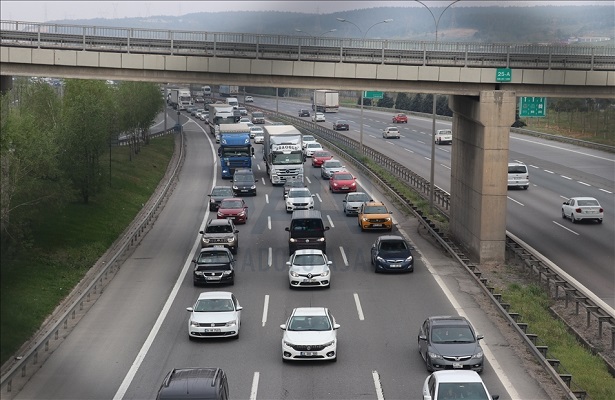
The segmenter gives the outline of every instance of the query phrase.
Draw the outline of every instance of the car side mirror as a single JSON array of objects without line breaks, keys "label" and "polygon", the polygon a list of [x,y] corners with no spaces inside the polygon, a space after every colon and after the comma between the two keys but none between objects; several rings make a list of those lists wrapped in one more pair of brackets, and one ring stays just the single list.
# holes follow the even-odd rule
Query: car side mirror
[{"label": "car side mirror", "polygon": [[292,264],[290,263],[292,262],[288,261],[287,260],[286,265],[290,266]]},{"label": "car side mirror", "polygon": [[237,306],[236,310],[239,311],[243,309],[243,307],[241,306]]},{"label": "car side mirror", "polygon": [[477,335],[477,341],[483,339],[484,339],[484,335],[480,334],[482,335]]},{"label": "car side mirror", "polygon": [[239,230],[234,230],[234,233],[239,233]]},{"label": "car side mirror", "polygon": [[186,310],[190,312],[193,312],[193,307],[187,307]]},{"label": "car side mirror", "polygon": [[197,260],[195,259],[191,261],[193,262],[191,263],[197,263]]},{"label": "car side mirror", "polygon": [[392,214],[394,212],[390,211],[389,210],[389,214]]},{"label": "car side mirror", "polygon": [[206,232],[202,231],[199,231],[200,234],[204,234]]},{"label": "car side mirror", "polygon": [[334,263],[332,261],[328,261],[327,264],[327,265],[331,265]]},{"label": "car side mirror", "polygon": [[282,330],[286,330],[287,328],[286,324],[281,324],[280,327]]},{"label": "car side mirror", "polygon": [[346,203],[348,201],[345,199],[343,199],[343,203]]},{"label": "car side mirror", "polygon": [[425,340],[426,342],[427,338],[425,335],[424,335],[419,335],[419,340]]},{"label": "car side mirror", "polygon": [[340,325],[336,323],[336,324],[333,325],[333,329],[335,330],[340,328]]},{"label": "car side mirror", "polygon": [[206,196],[211,197],[211,194],[209,194]]},{"label": "car side mirror", "polygon": [[326,231],[330,229],[330,228],[331,227],[327,226],[323,229]]},{"label": "car side mirror", "polygon": [[290,228],[288,227],[286,227],[285,230],[286,231],[290,232]]}]

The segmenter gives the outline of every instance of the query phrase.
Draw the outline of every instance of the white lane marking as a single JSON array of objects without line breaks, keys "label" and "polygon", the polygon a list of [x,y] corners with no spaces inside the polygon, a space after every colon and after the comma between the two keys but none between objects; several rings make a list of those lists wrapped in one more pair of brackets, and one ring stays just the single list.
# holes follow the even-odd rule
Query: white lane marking
[{"label": "white lane marking", "polygon": [[452,167],[442,164],[440,164],[441,166],[445,168],[450,170],[451,168]]},{"label": "white lane marking", "polygon": [[318,192],[317,194],[316,192],[316,196],[321,203],[322,203],[322,200]]},{"label": "white lane marking", "polygon": [[384,400],[384,397],[382,388],[379,375],[377,371],[373,370],[375,371],[372,371],[372,375],[376,391],[377,399],[380,400]]},{"label": "white lane marking", "polygon": [[544,172],[552,174],[554,174],[554,172],[549,170],[544,170]]},{"label": "white lane marking", "polygon": [[306,176],[305,178],[308,182],[310,185],[312,183],[310,179],[308,179],[310,178]]},{"label": "white lane marking", "polygon": [[262,180],[263,185],[266,185],[264,177],[261,178]]},{"label": "white lane marking", "polygon": [[517,201],[514,199],[507,196],[509,200],[510,200],[522,206],[524,206],[524,204],[523,204],[518,201]]},{"label": "white lane marking", "polygon": [[269,299],[269,295],[265,295],[263,312],[262,321],[262,326],[264,327],[266,325],[268,309]]},{"label": "white lane marking", "polygon": [[415,153],[411,150],[406,148],[403,149],[406,151],[411,153]]},{"label": "white lane marking", "polygon": [[599,190],[609,194],[612,194],[613,192],[603,189],[599,189]]},{"label": "white lane marking", "polygon": [[386,140],[385,142],[392,145],[395,144],[393,142]]},{"label": "white lane marking", "polygon": [[354,293],[353,295],[355,302],[358,314],[360,320],[364,320],[364,316],[359,297],[357,293]]},{"label": "white lane marking", "polygon": [[272,265],[272,257],[273,259],[272,253],[272,249],[270,246],[268,249],[268,266],[271,267]]},{"label": "white lane marking", "polygon": [[562,175],[560,175],[561,177],[568,180],[572,180],[572,178]]},{"label": "white lane marking", "polygon": [[266,203],[269,204],[269,199],[268,194],[265,194]]},{"label": "white lane marking", "polygon": [[555,221],[552,221],[553,223],[562,228],[578,236],[580,234],[562,225]]},{"label": "white lane marking", "polygon": [[270,216],[266,217],[268,218],[268,229],[271,230],[272,226],[271,222],[271,218]]},{"label": "white lane marking", "polygon": [[424,144],[426,143],[420,140],[417,140],[417,142]]},{"label": "white lane marking", "polygon": [[424,158],[429,161],[432,159],[429,157],[424,157]]},{"label": "white lane marking", "polygon": [[345,267],[349,265],[348,262],[345,252],[342,246],[339,247],[342,257]]},{"label": "white lane marking", "polygon": [[250,398],[248,399],[252,400],[256,400],[257,396],[258,387],[259,379],[259,372],[254,372],[253,380],[251,389]]},{"label": "white lane marking", "polygon": [[327,218],[330,224],[330,227],[333,228],[335,227],[332,220],[331,219],[329,215],[327,215]]},{"label": "white lane marking", "polygon": [[529,166],[533,168],[537,169],[540,167],[533,165],[530,164]]},{"label": "white lane marking", "polygon": [[369,134],[370,137],[375,138],[376,138],[376,136],[372,134]]},{"label": "white lane marking", "polygon": [[543,146],[555,148],[564,151],[566,151],[587,156],[607,161],[614,162],[615,162],[615,159],[611,159],[594,155],[587,153],[570,149],[565,148],[558,146],[539,142],[531,140],[513,137],[511,135],[511,139],[528,142]]},{"label": "white lane marking", "polygon": [[578,183],[586,186],[592,186],[589,184],[581,181],[577,181]]},{"label": "white lane marking", "polygon": [[257,164],[258,171],[259,170],[261,170],[260,164]]}]

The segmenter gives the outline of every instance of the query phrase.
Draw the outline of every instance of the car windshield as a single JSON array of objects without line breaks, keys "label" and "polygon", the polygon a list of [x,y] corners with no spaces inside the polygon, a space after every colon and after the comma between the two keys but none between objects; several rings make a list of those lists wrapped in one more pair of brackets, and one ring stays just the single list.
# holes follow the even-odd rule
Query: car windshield
[{"label": "car windshield", "polygon": [[432,328],[431,337],[431,343],[471,343],[475,342],[474,336],[470,328],[466,326],[443,326],[441,327],[436,327]]},{"label": "car windshield", "polygon": [[232,195],[232,188],[228,187],[229,188],[214,188],[212,191],[212,196],[227,196]]},{"label": "car windshield", "polygon": [[220,208],[225,209],[239,209],[243,208],[243,206],[242,201],[238,200],[225,200],[221,202]]},{"label": "car windshield", "polygon": [[199,264],[214,264],[229,263],[230,259],[227,253],[219,252],[204,252],[199,255],[197,262]]},{"label": "car windshield", "polygon": [[347,199],[348,202],[362,202],[369,201],[370,199],[368,195],[364,193],[351,193],[353,194],[348,194]]},{"label": "car windshield", "polygon": [[254,177],[253,175],[243,174],[238,174],[234,176],[234,181],[237,182],[254,182]]},{"label": "car windshield", "polygon": [[314,158],[321,157],[329,157],[331,156],[330,153],[326,152],[322,152],[318,151],[313,154]]},{"label": "car windshield", "polygon": [[405,242],[400,240],[392,240],[388,241],[382,241],[380,248],[383,251],[404,251],[408,248]]},{"label": "car windshield", "polygon": [[233,231],[232,227],[230,225],[226,224],[227,225],[211,225],[207,227],[205,232],[208,233],[232,233]]},{"label": "car windshield", "polygon": [[344,120],[340,120],[336,121],[336,124],[346,124],[348,123]]},{"label": "car windshield", "polygon": [[342,167],[341,162],[337,161],[327,162],[325,164],[325,168],[338,168]]},{"label": "car windshield", "polygon": [[487,394],[482,384],[478,382],[462,382],[458,383],[439,383],[438,390],[437,400],[467,399],[476,400],[488,400]]},{"label": "car windshield", "polygon": [[303,141],[306,142],[311,142],[315,141],[314,137],[312,136],[307,135],[303,136]]},{"label": "car windshield", "polygon": [[386,207],[382,206],[366,206],[364,209],[364,213],[369,214],[384,214],[388,213]]},{"label": "car windshield", "polygon": [[585,199],[583,200],[578,200],[577,204],[579,205],[577,206],[599,206],[599,204],[597,200],[589,199]]},{"label": "car windshield", "polygon": [[321,145],[318,143],[309,143],[308,146],[310,148],[321,148]]},{"label": "car windshield", "polygon": [[311,194],[309,190],[305,189],[306,190],[290,190],[288,194],[288,197],[295,198],[311,197]]},{"label": "car windshield", "polygon": [[201,299],[197,301],[194,307],[194,312],[224,312],[235,311],[234,305],[232,299]]},{"label": "car windshield", "polygon": [[335,180],[352,180],[353,178],[351,174],[335,174],[334,177]]},{"label": "car windshield", "polygon": [[327,316],[294,316],[291,320],[288,327],[288,331],[324,331],[331,330],[331,325],[329,320]]},{"label": "car windshield", "polygon": [[322,265],[326,264],[326,263],[322,254],[299,254],[294,257],[292,264],[298,266],[309,266]]}]

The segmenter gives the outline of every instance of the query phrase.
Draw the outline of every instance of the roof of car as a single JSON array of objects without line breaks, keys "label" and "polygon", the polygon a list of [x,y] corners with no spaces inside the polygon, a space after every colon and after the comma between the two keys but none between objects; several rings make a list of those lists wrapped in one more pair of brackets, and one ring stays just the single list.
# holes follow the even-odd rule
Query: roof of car
[{"label": "roof of car", "polygon": [[455,324],[460,324],[465,325],[469,324],[469,322],[465,317],[459,316],[432,316],[428,318],[432,323],[433,324],[444,324],[448,325]]},{"label": "roof of car", "polygon": [[581,196],[577,197],[572,197],[569,199],[573,199],[578,201],[579,200],[596,200],[596,201],[598,200],[593,197],[586,197]]},{"label": "roof of car", "polygon": [[328,314],[326,312],[327,309],[323,307],[301,307],[299,308],[295,308],[293,311],[293,315],[298,316],[307,316],[324,315]]},{"label": "roof of car", "polygon": [[199,295],[198,299],[215,299],[226,298],[230,299],[231,298],[233,294],[232,292],[224,291],[210,291],[208,292],[201,292]]},{"label": "roof of car", "polygon": [[222,189],[226,189],[232,191],[232,187],[230,186],[214,186],[212,190],[213,192],[213,190]]},{"label": "roof of car", "polygon": [[227,247],[219,245],[214,246],[206,247],[205,247],[200,250],[199,254],[204,253],[217,253],[222,252],[230,254],[232,254],[230,250]]},{"label": "roof of car", "polygon": [[208,225],[219,226],[228,225],[232,224],[232,220],[228,219],[224,218],[226,219],[211,219],[208,221]]},{"label": "roof of car", "polygon": [[437,371],[432,374],[437,380],[437,381],[442,383],[477,382],[482,382],[482,379],[476,371],[466,370],[447,370],[445,371]]},{"label": "roof of car", "polygon": [[378,239],[382,241],[390,241],[395,240],[404,241],[406,240],[402,237],[397,235],[383,235],[378,238]]},{"label": "roof of car", "polygon": [[364,203],[367,206],[377,206],[381,205],[384,206],[386,205],[382,202],[378,201],[368,201]]},{"label": "roof of car", "polygon": [[159,391],[157,398],[162,399],[190,398],[191,394],[200,398],[212,398],[211,395],[215,395],[216,390],[215,383],[219,376],[223,374],[222,370],[218,368],[177,368],[169,372]]},{"label": "roof of car", "polygon": [[322,250],[314,249],[299,249],[294,252],[294,255],[315,255],[324,254]]}]

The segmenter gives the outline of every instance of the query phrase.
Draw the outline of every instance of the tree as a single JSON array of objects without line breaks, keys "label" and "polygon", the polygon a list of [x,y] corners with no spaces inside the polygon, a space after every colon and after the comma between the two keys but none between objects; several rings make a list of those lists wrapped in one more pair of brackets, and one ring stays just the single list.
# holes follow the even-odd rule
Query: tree
[{"label": "tree", "polygon": [[391,97],[386,93],[384,93],[383,98],[378,100],[377,105],[378,107],[389,108],[393,108],[395,105],[392,97]]},{"label": "tree", "polygon": [[420,94],[415,94],[412,98],[410,102],[410,106],[408,110],[417,112],[421,110],[421,105],[423,101],[423,96]]},{"label": "tree", "polygon": [[410,105],[411,100],[410,95],[409,97],[407,93],[399,93],[395,101],[395,109],[402,110],[411,110]]}]

